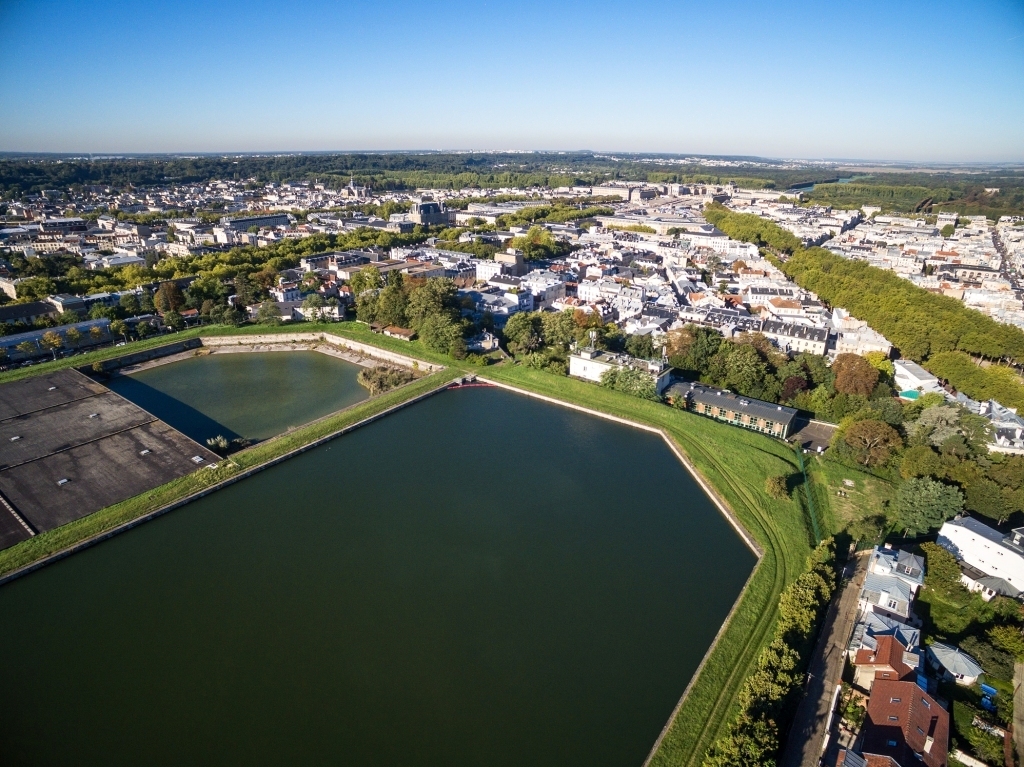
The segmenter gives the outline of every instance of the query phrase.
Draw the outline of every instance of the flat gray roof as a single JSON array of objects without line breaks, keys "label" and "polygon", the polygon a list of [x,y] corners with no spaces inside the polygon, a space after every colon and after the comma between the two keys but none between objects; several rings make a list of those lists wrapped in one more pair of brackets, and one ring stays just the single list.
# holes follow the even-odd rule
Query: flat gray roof
[{"label": "flat gray roof", "polygon": [[[37,533],[49,530],[151,489],[217,461],[218,457],[138,406],[77,371],[64,370],[0,386],[0,548],[6,548]],[[18,517],[33,529],[28,531]]]},{"label": "flat gray roof", "polygon": [[0,421],[98,394],[109,390],[74,370],[66,369],[17,381],[0,386]]}]

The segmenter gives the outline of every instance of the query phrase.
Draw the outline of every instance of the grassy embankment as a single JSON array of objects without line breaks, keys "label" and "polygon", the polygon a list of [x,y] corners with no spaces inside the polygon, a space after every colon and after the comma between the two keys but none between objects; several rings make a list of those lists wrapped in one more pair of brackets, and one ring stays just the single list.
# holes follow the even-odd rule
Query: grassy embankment
[{"label": "grassy embankment", "polygon": [[[0,572],[6,571],[150,511],[366,417],[463,372],[474,372],[513,386],[663,429],[728,505],[764,553],[728,623],[651,760],[652,765],[699,765],[712,742],[725,732],[735,710],[737,694],[764,644],[772,637],[779,595],[804,569],[812,541],[805,510],[798,501],[772,499],[763,491],[766,476],[798,473],[792,448],[765,436],[583,382],[520,366],[504,364],[482,368],[461,363],[426,350],[417,342],[405,342],[376,335],[355,322],[324,326],[203,328],[202,335],[243,335],[305,331],[322,331],[433,362],[449,365],[449,369],[239,453],[215,470],[200,471],[0,553]],[[97,360],[136,350],[133,345],[95,353]],[[43,373],[50,365],[29,368],[29,373]],[[688,680],[679,679],[681,692]]]}]

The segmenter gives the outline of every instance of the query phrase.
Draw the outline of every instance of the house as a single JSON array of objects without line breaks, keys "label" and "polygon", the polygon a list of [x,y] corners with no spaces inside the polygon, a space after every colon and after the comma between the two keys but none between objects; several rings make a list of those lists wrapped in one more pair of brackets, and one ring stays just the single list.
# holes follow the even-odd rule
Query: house
[{"label": "house", "polygon": [[898,392],[913,392],[926,393],[931,392],[944,393],[937,378],[912,361],[900,359],[893,362],[894,368],[894,379]]},{"label": "house", "polygon": [[895,765],[899,767],[916,767],[922,763],[927,767],[948,767],[949,714],[938,702],[914,683],[909,681],[875,680],[868,703],[866,720],[862,732],[862,740],[859,754],[841,748],[836,763],[837,767],[879,767]]},{"label": "house", "polygon": [[[960,517],[944,523],[940,529],[936,542],[953,554],[961,564],[962,571],[964,563],[974,569],[964,581],[969,589],[982,590],[976,583],[997,591],[1001,586],[1000,581],[1007,583],[1014,594],[1024,590],[1024,527],[1016,528],[1006,535],[972,517]],[[986,578],[995,580],[982,581]]]},{"label": "house", "polygon": [[776,343],[782,351],[797,353],[809,353],[817,355],[824,355],[828,346],[829,332],[826,328],[817,328],[804,325],[771,320],[765,320],[762,325],[761,333]]},{"label": "house", "polygon": [[655,379],[655,389],[657,394],[661,395],[669,385],[671,378],[671,369],[663,360],[643,360],[624,354],[617,354],[587,347],[572,353],[569,358],[569,375],[591,381],[600,383],[605,372],[628,367],[648,373]]},{"label": "house", "polygon": [[300,290],[297,284],[293,283],[284,283],[280,285],[270,288],[269,292],[276,302],[286,302],[299,301],[301,297]]},{"label": "house", "polygon": [[911,604],[914,593],[909,585],[900,578],[868,572],[865,577],[864,583],[858,599],[858,607],[861,613],[874,612],[904,622],[911,622]]},{"label": "house", "polygon": [[875,547],[870,557],[868,565],[868,571],[876,574],[892,576],[904,581],[915,595],[924,582],[924,561],[922,557],[909,552],[891,548],[888,544],[884,547]]},{"label": "house", "polygon": [[944,673],[954,680],[958,685],[969,686],[973,685],[985,672],[975,659],[958,648],[936,642],[928,647],[928,656],[933,668]]},{"label": "house", "polygon": [[41,319],[52,317],[56,317],[59,313],[57,309],[53,304],[43,301],[34,301],[29,303],[0,306],[0,323],[11,325],[21,323],[30,325]]},{"label": "house", "polygon": [[683,382],[673,385],[669,391],[669,395],[674,398],[681,398],[685,401],[687,410],[712,417],[729,423],[784,439],[788,436],[798,413],[795,409],[735,394],[729,391],[692,382]]},{"label": "house", "polygon": [[878,636],[875,649],[862,648],[854,655],[852,662],[854,669],[854,685],[869,692],[876,680],[914,680],[919,663],[919,657],[893,635]]},{"label": "house", "polygon": [[493,351],[499,348],[499,342],[497,336],[485,331],[480,334],[471,338],[467,342],[467,350],[471,352],[484,353]]},{"label": "house", "polygon": [[887,616],[872,612],[868,612],[863,614],[855,625],[848,648],[847,653],[852,659],[859,650],[866,649],[875,650],[878,646],[878,640],[885,636],[892,636],[911,652],[915,652],[920,644],[921,634],[920,630]]},{"label": "house", "polygon": [[404,341],[411,341],[415,334],[413,330],[394,326],[386,326],[382,331],[384,335]]}]

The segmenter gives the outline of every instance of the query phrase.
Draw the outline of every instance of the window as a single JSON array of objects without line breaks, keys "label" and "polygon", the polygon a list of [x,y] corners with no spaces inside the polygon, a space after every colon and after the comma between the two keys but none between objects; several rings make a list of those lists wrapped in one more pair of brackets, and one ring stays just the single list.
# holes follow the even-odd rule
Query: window
[{"label": "window", "polygon": [[930,709],[931,705],[927,700],[922,697],[921,702],[926,708]]},{"label": "window", "polygon": [[890,701],[890,703],[900,703],[902,699],[898,698],[891,698]]},{"label": "window", "polygon": [[897,741],[893,740],[887,740],[887,745],[891,747],[894,747],[898,745]]},{"label": "window", "polygon": [[898,722],[899,719],[898,716],[891,715],[888,717],[889,721],[893,721]]},{"label": "window", "polygon": [[888,605],[889,609],[898,609],[898,604],[897,602],[893,600],[889,600]]}]

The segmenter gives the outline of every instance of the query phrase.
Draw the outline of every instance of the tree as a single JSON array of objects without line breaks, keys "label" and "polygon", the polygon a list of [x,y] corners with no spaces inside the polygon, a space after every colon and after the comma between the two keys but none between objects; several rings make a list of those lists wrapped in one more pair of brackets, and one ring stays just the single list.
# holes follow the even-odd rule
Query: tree
[{"label": "tree", "polygon": [[928,589],[933,590],[942,597],[951,598],[958,601],[968,596],[968,592],[961,579],[961,571],[956,559],[949,551],[933,542],[925,542],[921,547],[926,559],[926,566],[925,583]]},{"label": "tree", "polygon": [[247,307],[255,303],[255,293],[252,284],[247,275],[243,272],[239,272],[234,279],[235,298],[235,306]]},{"label": "tree", "polygon": [[867,396],[874,390],[879,378],[879,370],[872,365],[869,361],[858,355],[845,353],[837,356],[832,368],[835,373],[834,385],[837,392]]},{"label": "tree", "polygon": [[447,316],[436,314],[428,317],[423,323],[418,333],[421,340],[429,349],[442,353],[446,353],[450,350],[457,339],[461,338],[461,328]]},{"label": "tree", "polygon": [[541,313],[542,334],[544,343],[548,345],[567,349],[575,338],[576,324],[573,310],[567,310],[560,312],[545,312]]},{"label": "tree", "polygon": [[90,327],[89,332],[90,337],[95,343],[101,340],[103,335],[103,331],[101,327],[97,325],[93,325],[95,326]]},{"label": "tree", "polygon": [[181,330],[185,325],[183,317],[176,311],[171,310],[164,313],[163,318],[164,323],[176,331]]},{"label": "tree", "polygon": [[17,344],[15,348],[24,355],[30,356],[36,353],[37,347],[31,341],[24,341],[18,344]]},{"label": "tree", "polygon": [[256,316],[256,323],[262,325],[280,325],[282,321],[281,313],[275,301],[267,300],[261,304]]},{"label": "tree", "polygon": [[946,224],[941,228],[940,233],[943,238],[949,238],[954,234],[955,230],[955,224]]},{"label": "tree", "polygon": [[652,359],[656,356],[654,344],[650,334],[644,335],[628,335],[626,340],[625,351],[632,356],[641,359]]},{"label": "tree", "polygon": [[1007,499],[1003,494],[998,484],[990,479],[983,478],[978,481],[967,486],[966,490],[965,507],[969,510],[990,518],[996,520],[998,524],[1003,524],[1013,511],[1007,504]]},{"label": "tree", "polygon": [[504,334],[510,351],[515,355],[525,354],[535,350],[540,347],[542,340],[541,332],[542,323],[537,313],[530,313],[520,312],[512,316],[505,325]]},{"label": "tree", "polygon": [[391,276],[387,285],[378,295],[376,302],[376,321],[384,325],[403,327],[408,327],[408,319],[406,311],[407,300],[404,288],[404,279],[400,272]]},{"label": "tree", "polygon": [[963,509],[964,501],[963,494],[956,488],[928,478],[915,478],[906,481],[899,487],[893,502],[897,522],[905,531],[907,535],[921,535],[939,527],[947,520],[952,518]]},{"label": "tree", "polygon": [[367,265],[351,277],[350,286],[354,295],[358,297],[364,292],[368,290],[379,290],[383,285],[383,280],[377,267],[371,265]]},{"label": "tree", "polygon": [[64,346],[64,341],[59,334],[53,331],[48,331],[41,337],[41,344],[43,348],[52,352],[55,361],[57,357],[57,350]]},{"label": "tree", "polygon": [[113,334],[122,336],[127,342],[128,325],[122,320],[115,320],[110,323],[110,329]]},{"label": "tree", "polygon": [[1018,628],[1008,625],[997,625],[988,630],[988,637],[993,645],[1010,654],[1018,661],[1024,662],[1024,637]]},{"label": "tree", "polygon": [[[302,305],[304,310],[308,311],[314,320],[318,322],[323,321],[324,317],[323,309],[325,304],[322,297],[317,293],[313,293],[305,298]],[[280,312],[277,312],[278,320],[280,320]],[[265,305],[273,302],[264,302]]]},{"label": "tree", "polygon": [[153,330],[153,326],[148,322],[139,322],[136,326],[136,332],[139,338],[142,339],[148,336]]},{"label": "tree", "polygon": [[4,366],[8,363],[9,357],[9,353],[7,347],[0,347],[0,366]]},{"label": "tree", "polygon": [[857,422],[848,427],[843,435],[844,442],[854,451],[857,461],[866,466],[877,466],[887,462],[893,450],[899,448],[902,444],[902,440],[898,433],[889,425],[880,421],[870,419]]},{"label": "tree", "polygon": [[423,284],[410,292],[406,309],[409,326],[417,331],[429,315],[442,314],[454,319],[458,317],[459,311],[457,304],[457,287],[452,279],[442,277],[429,279]]},{"label": "tree", "polygon": [[659,401],[656,388],[656,381],[653,375],[642,370],[627,366],[619,368],[611,368],[601,375],[601,385],[643,399]]},{"label": "tree", "polygon": [[141,312],[141,307],[139,299],[137,295],[133,293],[123,293],[119,299],[119,305],[126,316],[136,316]]},{"label": "tree", "polygon": [[900,467],[900,475],[905,479],[910,479],[916,477],[941,477],[944,473],[943,465],[939,455],[929,445],[919,445],[910,447],[904,452]]},{"label": "tree", "polygon": [[154,305],[156,309],[162,313],[172,312],[176,312],[184,306],[185,302],[185,298],[179,286],[174,282],[164,282],[159,287],[154,297]]},{"label": "tree", "polygon": [[83,337],[81,331],[74,327],[70,327],[65,332],[65,341],[72,346],[77,346],[81,341]]}]

